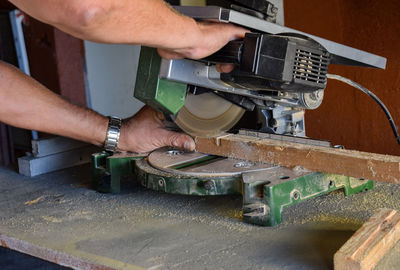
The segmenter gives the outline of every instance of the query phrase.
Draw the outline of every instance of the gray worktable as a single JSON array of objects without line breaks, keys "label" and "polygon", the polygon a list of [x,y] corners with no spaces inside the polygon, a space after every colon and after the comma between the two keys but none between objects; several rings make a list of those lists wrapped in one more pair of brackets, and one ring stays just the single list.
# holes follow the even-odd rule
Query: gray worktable
[{"label": "gray worktable", "polygon": [[[400,186],[378,184],[374,190],[346,198],[341,192],[335,192],[297,205],[284,211],[284,224],[273,228],[260,227],[243,223],[240,218],[241,196],[197,197],[170,195],[144,189],[132,180],[123,181],[122,194],[115,195],[98,193],[90,189],[90,166],[82,166],[33,178],[23,177],[6,168],[0,168],[0,239],[2,245],[67,266],[91,269],[108,269],[101,266],[120,269],[233,269],[332,269],[332,256],[340,247],[372,214],[374,209],[383,207],[400,209]],[[379,269],[393,269],[400,264],[398,253],[400,249],[398,244],[379,265]]]}]

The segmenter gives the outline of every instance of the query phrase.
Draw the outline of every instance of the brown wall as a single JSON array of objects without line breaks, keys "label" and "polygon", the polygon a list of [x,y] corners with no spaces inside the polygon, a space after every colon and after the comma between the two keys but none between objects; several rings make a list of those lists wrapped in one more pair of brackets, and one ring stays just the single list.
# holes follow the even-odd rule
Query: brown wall
[{"label": "brown wall", "polygon": [[83,41],[75,38],[49,25],[45,24],[27,16],[24,22],[24,34],[31,74],[32,77],[40,82],[54,92],[59,94],[74,103],[82,105],[86,105],[85,85],[84,74],[84,52]]},{"label": "brown wall", "polygon": [[[376,69],[336,66],[331,66],[328,72],[342,75],[358,82],[371,90],[384,102],[391,112],[396,123],[400,126],[400,0],[331,0],[327,1],[315,0],[285,0],[285,22],[287,26],[386,57],[388,61],[387,70],[374,70]],[[359,91],[335,81],[328,81],[328,85],[323,103],[317,110],[306,112],[306,125],[307,135],[311,137],[331,140],[335,144],[340,144],[350,149],[389,154],[400,155],[400,148],[393,135],[389,124],[384,114],[373,100]]]},{"label": "brown wall", "polygon": [[10,10],[15,9],[15,6],[12,4],[7,0],[0,0],[0,9],[3,10]]},{"label": "brown wall", "polygon": [[[16,52],[14,46],[12,33],[11,29],[11,25],[9,20],[9,16],[8,12],[4,11],[0,11],[0,60],[17,66],[18,62]],[[0,122],[0,166],[7,165],[11,163],[15,160],[15,156],[13,146],[13,140],[11,132],[11,127],[4,124]],[[1,4],[0,8],[2,8]]]}]

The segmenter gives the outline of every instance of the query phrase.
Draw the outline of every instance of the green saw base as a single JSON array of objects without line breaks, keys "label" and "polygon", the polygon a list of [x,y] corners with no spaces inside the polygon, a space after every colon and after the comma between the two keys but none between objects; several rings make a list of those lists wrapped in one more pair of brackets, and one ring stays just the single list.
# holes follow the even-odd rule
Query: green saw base
[{"label": "green saw base", "polygon": [[282,213],[285,208],[303,201],[320,196],[339,189],[343,189],[346,196],[373,189],[373,181],[354,178],[345,176],[312,172],[306,173],[300,177],[290,177],[290,169],[279,167],[279,178],[276,173],[257,172],[253,173],[244,173],[240,176],[230,177],[206,177],[198,178],[171,174],[154,168],[149,165],[143,156],[134,155],[130,156],[119,156],[106,153],[97,153],[92,156],[92,175],[94,188],[99,192],[114,193],[119,193],[121,177],[130,176],[140,180],[142,185],[150,189],[176,194],[204,196],[209,195],[228,195],[241,194],[243,198],[243,221],[263,226],[274,226],[282,223]]}]

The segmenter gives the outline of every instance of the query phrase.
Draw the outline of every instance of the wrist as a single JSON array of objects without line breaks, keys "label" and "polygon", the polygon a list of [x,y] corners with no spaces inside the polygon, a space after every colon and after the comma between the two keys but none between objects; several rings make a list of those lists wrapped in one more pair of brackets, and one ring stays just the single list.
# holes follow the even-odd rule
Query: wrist
[{"label": "wrist", "polygon": [[122,121],[120,133],[120,136],[118,144],[118,149],[122,151],[134,151],[134,149],[135,147],[131,145],[133,143],[130,143],[129,138],[130,138],[135,135],[133,134],[128,132],[128,126],[127,119],[123,120]]},{"label": "wrist", "polygon": [[186,40],[189,42],[186,46],[186,57],[188,58],[195,59],[199,58],[199,54],[201,53],[199,49],[203,47],[204,39],[205,39],[204,34],[204,30],[201,24],[198,23],[198,22],[191,18],[187,17],[190,21],[190,27],[188,27],[189,31],[187,32],[189,32],[187,36],[184,40]]},{"label": "wrist", "polygon": [[126,133],[126,122],[123,120],[122,120],[120,132],[120,135],[118,145],[118,149],[122,151],[128,151],[128,145]]},{"label": "wrist", "polygon": [[103,147],[106,136],[108,125],[108,118],[90,110],[87,110],[87,114],[85,122],[86,122],[86,129],[91,132],[87,134],[87,138],[81,138],[73,136],[71,136],[71,137],[86,141],[100,147]]},{"label": "wrist", "polygon": [[202,39],[204,34],[201,28],[197,22],[192,18],[181,15],[175,15],[180,18],[175,23],[176,27],[172,26],[174,28],[170,30],[170,34],[163,39],[159,45],[154,46],[162,49],[169,50],[186,58],[197,58],[198,52],[199,44],[203,44],[204,41]]}]

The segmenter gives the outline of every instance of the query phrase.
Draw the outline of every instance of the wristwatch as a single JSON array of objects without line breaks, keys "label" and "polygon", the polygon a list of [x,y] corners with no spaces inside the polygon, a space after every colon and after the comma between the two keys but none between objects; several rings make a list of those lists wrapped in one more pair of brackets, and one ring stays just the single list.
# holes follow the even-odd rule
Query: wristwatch
[{"label": "wristwatch", "polygon": [[105,151],[113,153],[117,151],[117,147],[120,135],[120,131],[122,122],[121,118],[110,116],[109,119],[108,127],[104,144],[104,147]]}]

